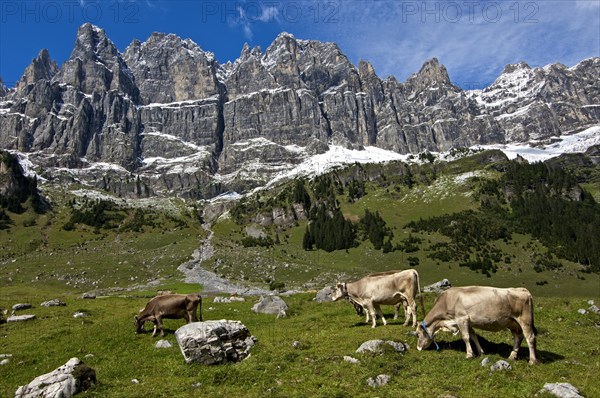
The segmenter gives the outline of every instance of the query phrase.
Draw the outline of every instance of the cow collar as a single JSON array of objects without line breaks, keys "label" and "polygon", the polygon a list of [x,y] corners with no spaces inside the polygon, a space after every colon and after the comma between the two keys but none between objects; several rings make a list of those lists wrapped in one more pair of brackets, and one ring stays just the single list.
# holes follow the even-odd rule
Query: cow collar
[{"label": "cow collar", "polygon": [[435,340],[433,336],[434,335],[431,335],[424,321],[424,319],[421,323],[422,327],[423,325],[424,330],[427,335],[434,343],[436,347],[436,351],[438,351],[440,350],[439,346]]}]

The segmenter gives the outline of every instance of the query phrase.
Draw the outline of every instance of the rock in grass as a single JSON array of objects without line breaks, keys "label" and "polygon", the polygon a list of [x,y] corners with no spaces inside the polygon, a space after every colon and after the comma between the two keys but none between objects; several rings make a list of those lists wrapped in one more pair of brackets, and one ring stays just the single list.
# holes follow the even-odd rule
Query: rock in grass
[{"label": "rock in grass", "polygon": [[71,358],[68,362],[51,372],[37,377],[27,385],[19,387],[15,393],[15,398],[52,397],[69,398],[78,393],[87,390],[97,382],[95,371],[77,358]]},{"label": "rock in grass", "polygon": [[543,389],[539,391],[539,394],[545,393],[549,393],[557,397],[562,398],[584,398],[579,393],[578,389],[572,385],[568,383],[545,383]]},{"label": "rock in grass", "polygon": [[88,317],[89,315],[88,313],[80,311],[76,312],[73,316],[75,318],[79,318]]},{"label": "rock in grass", "polygon": [[380,375],[368,379],[367,382],[369,386],[374,387],[378,387],[386,385],[391,379],[391,375],[381,374]]},{"label": "rock in grass", "polygon": [[370,340],[361,344],[361,346],[355,351],[358,353],[364,353],[368,352],[375,353],[383,353],[383,345],[388,345],[398,352],[404,352],[409,348],[406,344],[399,342],[379,340]]},{"label": "rock in grass", "polygon": [[259,313],[275,315],[279,317],[285,317],[285,314],[288,309],[287,305],[280,297],[276,296],[270,296],[262,297],[262,295],[258,302],[252,307],[252,311]]},{"label": "rock in grass", "polygon": [[36,318],[36,315],[30,314],[28,315],[15,315],[8,317],[6,321],[9,322],[18,322],[32,320]]},{"label": "rock in grass", "polygon": [[600,308],[597,306],[592,304],[588,309],[588,311],[593,313],[600,314]]},{"label": "rock in grass", "polygon": [[155,347],[158,348],[171,348],[172,346],[172,345],[169,341],[165,340],[160,340],[156,342]]},{"label": "rock in grass", "polygon": [[332,298],[333,288],[329,286],[324,288],[317,292],[317,293],[314,300],[320,303],[325,302],[329,302],[333,301]]},{"label": "rock in grass", "polygon": [[582,308],[579,308],[577,312],[582,315],[583,315],[587,314],[587,310],[586,310]]},{"label": "rock in grass", "polygon": [[239,321],[223,320],[214,321],[196,322],[184,325],[174,333],[186,363],[197,363],[209,365],[241,361],[250,355],[250,348],[254,346],[256,342],[256,338],[252,336],[246,326]]},{"label": "rock in grass", "polygon": [[359,364],[360,362],[359,360],[353,357],[349,356],[344,356],[343,359],[346,362],[354,364]]},{"label": "rock in grass", "polygon": [[12,306],[12,308],[13,311],[18,311],[22,310],[31,309],[32,308],[32,304],[28,303],[19,303]]},{"label": "rock in grass", "polygon": [[481,362],[481,366],[484,367],[488,365],[489,365],[490,359],[488,357],[484,357],[486,358],[483,358]]},{"label": "rock in grass", "polygon": [[82,299],[94,299],[96,298],[96,294],[91,292],[87,292],[82,295]]},{"label": "rock in grass", "polygon": [[58,299],[51,299],[53,300],[46,301],[40,304],[41,307],[49,307],[62,306],[66,306],[66,303],[63,302]]},{"label": "rock in grass", "polygon": [[512,370],[512,366],[506,361],[504,360],[500,360],[498,361],[490,367],[490,370],[493,371],[497,371]]}]

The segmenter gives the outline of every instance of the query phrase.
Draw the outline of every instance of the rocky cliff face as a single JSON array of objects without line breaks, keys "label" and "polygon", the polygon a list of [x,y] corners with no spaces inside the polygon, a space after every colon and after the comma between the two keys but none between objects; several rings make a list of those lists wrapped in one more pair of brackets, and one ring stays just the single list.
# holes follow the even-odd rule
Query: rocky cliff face
[{"label": "rocky cliff face", "polygon": [[194,43],[171,34],[154,33],[143,43],[135,39],[122,55],[101,29],[88,23],[79,28],[71,57],[59,69],[44,49],[32,62],[14,89],[9,90],[0,83],[0,148],[26,153],[43,178],[86,184],[125,196],[176,195],[195,198],[211,197],[227,190],[244,190],[267,182],[276,174],[335,144],[356,149],[371,145],[401,153],[447,150],[454,147],[482,144],[543,140],[600,123],[600,58],[590,58],[571,68],[559,64],[535,69],[523,63],[508,66],[492,85],[482,90],[465,91],[452,84],[445,67],[435,59],[427,61],[420,70],[402,84],[392,77],[382,81],[368,62],[362,60],[356,68],[335,44],[295,39],[291,34],[281,33],[265,52],[245,46],[236,62],[220,65],[211,54]]}]

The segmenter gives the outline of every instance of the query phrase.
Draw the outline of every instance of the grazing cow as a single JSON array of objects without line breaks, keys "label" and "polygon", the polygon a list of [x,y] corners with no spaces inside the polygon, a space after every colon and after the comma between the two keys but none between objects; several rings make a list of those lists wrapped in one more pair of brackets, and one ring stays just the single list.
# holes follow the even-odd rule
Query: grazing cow
[{"label": "grazing cow", "polygon": [[480,355],[484,354],[473,328],[491,331],[509,329],[514,337],[514,346],[509,358],[515,360],[524,336],[529,347],[529,363],[533,364],[537,362],[535,353],[537,332],[534,325],[533,302],[530,292],[524,288],[501,288],[474,286],[469,287],[454,287],[442,293],[436,300],[432,308],[416,330],[418,340],[417,347],[419,351],[427,348],[434,340],[434,336],[440,331],[448,331],[455,334],[460,333],[462,338],[466,345],[467,358],[474,357],[469,339],[473,340]]},{"label": "grazing cow", "polygon": [[187,323],[198,321],[196,314],[198,308],[200,315],[198,320],[202,321],[201,308],[201,296],[198,294],[165,294],[156,296],[147,303],[144,309],[140,310],[140,314],[133,319],[136,326],[136,332],[141,334],[144,330],[144,322],[149,321],[154,322],[153,338],[159,328],[161,336],[165,336],[162,323],[162,318],[173,319],[177,319],[184,318]]},{"label": "grazing cow", "polygon": [[[392,271],[377,273],[366,276],[358,281],[346,283],[338,283],[331,297],[335,302],[341,298],[348,297],[350,301],[366,309],[367,313],[372,317],[372,327],[376,328],[376,314],[380,316],[384,325],[388,324],[387,323],[381,311],[380,305],[396,305],[406,300],[407,306],[405,326],[409,323],[409,313],[412,315],[413,327],[416,327],[416,304],[415,299],[420,293],[419,277],[417,271],[410,269],[402,271]],[[421,305],[423,308],[422,297],[421,299]]]}]

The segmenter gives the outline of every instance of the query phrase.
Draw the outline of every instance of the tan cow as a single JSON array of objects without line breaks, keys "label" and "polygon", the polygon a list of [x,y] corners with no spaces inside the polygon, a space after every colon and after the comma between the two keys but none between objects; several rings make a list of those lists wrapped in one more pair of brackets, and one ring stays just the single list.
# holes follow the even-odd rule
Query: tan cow
[{"label": "tan cow", "polygon": [[[163,294],[155,297],[148,302],[144,309],[140,310],[140,314],[134,317],[134,323],[136,327],[136,332],[141,334],[144,330],[144,322],[149,321],[154,322],[153,338],[159,328],[162,337],[164,333],[162,322],[162,318],[173,319],[185,319],[187,323],[194,322],[198,320],[202,321],[201,308],[201,296],[198,294]],[[197,309],[200,314],[199,319],[196,314]]]},{"label": "tan cow", "polygon": [[419,351],[427,348],[434,340],[434,336],[440,331],[448,331],[455,334],[460,333],[462,338],[466,345],[466,358],[473,358],[473,352],[469,340],[473,340],[480,355],[484,354],[473,328],[491,331],[510,330],[514,337],[514,346],[509,358],[515,360],[524,336],[529,347],[529,363],[533,364],[537,362],[535,350],[537,332],[534,325],[533,302],[530,292],[524,288],[500,288],[476,286],[468,287],[454,287],[442,293],[436,300],[432,308],[416,330],[418,339],[417,347]]},{"label": "tan cow", "polygon": [[418,272],[412,269],[401,271],[393,271],[371,274],[355,282],[343,283],[338,283],[332,295],[334,301],[347,297],[353,302],[365,308],[368,313],[372,318],[372,327],[376,328],[376,315],[380,316],[384,325],[387,324],[379,305],[396,305],[406,300],[407,305],[405,325],[409,323],[409,313],[412,315],[413,327],[416,327],[416,304],[415,299],[420,293],[420,286]]}]

